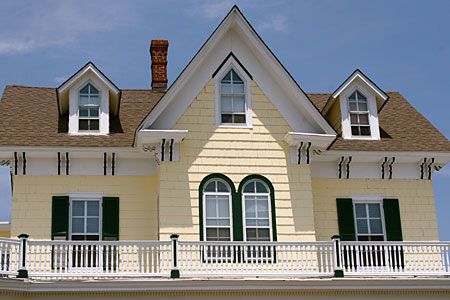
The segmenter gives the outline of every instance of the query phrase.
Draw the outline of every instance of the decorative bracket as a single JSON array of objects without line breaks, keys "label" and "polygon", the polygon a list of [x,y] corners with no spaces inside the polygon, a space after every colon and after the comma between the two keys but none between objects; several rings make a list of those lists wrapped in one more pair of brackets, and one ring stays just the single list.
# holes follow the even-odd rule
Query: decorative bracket
[{"label": "decorative bracket", "polygon": [[421,164],[420,165],[420,179],[426,179],[431,180],[433,169],[433,168],[436,170],[440,170],[441,166],[434,166],[435,158],[424,158]]},{"label": "decorative bracket", "polygon": [[381,178],[384,179],[392,179],[393,171],[393,165],[395,161],[395,157],[385,157],[381,165]]},{"label": "decorative bracket", "polygon": [[352,160],[352,157],[350,156],[342,156],[338,164],[338,176],[340,179],[343,178],[349,179],[350,173],[350,164]]}]

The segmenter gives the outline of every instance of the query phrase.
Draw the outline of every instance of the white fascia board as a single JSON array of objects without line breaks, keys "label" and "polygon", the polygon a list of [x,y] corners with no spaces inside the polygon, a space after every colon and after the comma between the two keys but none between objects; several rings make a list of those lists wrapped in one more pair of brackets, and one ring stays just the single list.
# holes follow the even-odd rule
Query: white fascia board
[{"label": "white fascia board", "polygon": [[320,148],[327,148],[333,141],[336,137],[336,135],[332,134],[315,134],[296,132],[289,132],[285,135],[284,140],[291,146],[299,146],[302,142],[311,143],[311,145]]},{"label": "white fascia board", "polygon": [[293,96],[292,98],[297,105],[301,105],[306,111],[313,118],[326,134],[335,134],[334,130],[328,123],[318,110],[314,106],[297,84],[256,33],[250,26],[238,9],[235,6],[227,16],[217,28],[195,56],[182,72],[156,106],[146,118],[139,128],[149,128],[170,104],[172,100],[183,87],[189,78],[195,71],[203,61],[208,54],[220,40],[228,30],[230,26],[239,27],[240,31],[244,33],[260,56],[269,64],[271,70],[276,73],[276,77],[282,78],[281,82],[285,83],[286,87]]},{"label": "white fascia board", "polygon": [[9,221],[0,221],[0,231],[10,231],[11,226],[11,222]]},{"label": "white fascia board", "polygon": [[187,134],[189,130],[159,130],[141,129],[138,133],[138,144],[143,144],[160,143],[162,139],[164,139],[168,140],[173,139],[175,143],[176,142],[181,142]]},{"label": "white fascia board", "polygon": [[127,153],[134,152],[138,152],[135,147],[75,147],[40,147],[34,146],[36,147],[28,146],[0,146],[0,158],[4,154],[10,154],[14,152],[40,152],[44,153],[49,152],[71,152],[69,153],[76,152],[109,152],[122,153],[129,152]]}]

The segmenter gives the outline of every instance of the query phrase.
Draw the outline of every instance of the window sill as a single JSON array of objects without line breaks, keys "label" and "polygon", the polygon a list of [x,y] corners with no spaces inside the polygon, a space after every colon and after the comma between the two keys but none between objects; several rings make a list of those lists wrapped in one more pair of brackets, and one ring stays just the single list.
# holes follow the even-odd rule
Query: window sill
[{"label": "window sill", "polygon": [[368,136],[366,137],[359,136],[355,137],[351,136],[353,137],[343,137],[345,141],[346,140],[363,140],[374,141],[378,141],[381,139],[379,138],[372,137]]},{"label": "window sill", "polygon": [[109,134],[110,133],[102,133],[98,131],[93,132],[85,131],[87,132],[79,131],[81,132],[69,133],[69,135],[78,136],[105,136]]},{"label": "window sill", "polygon": [[252,129],[253,127],[251,125],[247,124],[218,124],[217,127],[220,128],[237,128]]}]

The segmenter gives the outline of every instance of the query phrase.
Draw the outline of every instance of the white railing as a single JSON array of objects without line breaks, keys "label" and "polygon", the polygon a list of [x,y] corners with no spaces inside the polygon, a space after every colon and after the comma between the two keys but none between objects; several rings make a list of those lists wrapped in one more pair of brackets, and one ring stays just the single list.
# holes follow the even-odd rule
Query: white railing
[{"label": "white railing", "polygon": [[343,241],[341,244],[343,270],[345,275],[391,275],[395,276],[400,275],[450,275],[450,242],[351,242]]},{"label": "white railing", "polygon": [[72,279],[112,277],[116,278],[127,277],[230,277],[291,277],[372,276],[376,275],[391,276],[450,276],[450,242],[356,242],[340,241],[339,237],[333,237],[333,241],[323,242],[215,242],[179,241],[177,235],[173,235],[170,241],[46,241],[28,240],[28,236],[22,235],[20,240],[0,238],[0,277],[16,276],[21,278],[32,277],[55,279]]},{"label": "white railing", "polygon": [[17,274],[18,267],[19,263],[19,247],[20,243],[19,240],[16,240],[0,238],[0,277],[3,276],[13,275]]},{"label": "white railing", "polygon": [[191,276],[244,276],[248,275],[267,276],[281,275],[288,276],[308,276],[333,275],[333,247],[331,242],[305,242],[301,243],[273,242],[202,242],[180,241],[178,244],[178,264],[182,275]]},{"label": "white railing", "polygon": [[172,260],[171,245],[170,241],[116,241],[112,242],[104,241],[28,241],[27,260],[27,267],[30,278],[39,276],[46,277],[104,277],[113,276],[117,277],[136,276],[166,276],[170,275]]}]

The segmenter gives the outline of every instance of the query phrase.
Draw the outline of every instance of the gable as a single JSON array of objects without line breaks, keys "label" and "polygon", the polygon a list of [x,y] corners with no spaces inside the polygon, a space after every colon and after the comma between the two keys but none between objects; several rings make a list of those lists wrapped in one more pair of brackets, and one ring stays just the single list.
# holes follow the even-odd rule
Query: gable
[{"label": "gable", "polygon": [[293,130],[302,132],[335,134],[335,132],[284,68],[235,6],[221,23],[169,89],[155,109],[151,112],[143,123],[141,128],[156,129],[172,129],[177,121],[192,102],[195,97],[212,77],[223,61],[232,53],[252,76],[255,82],[267,96]]}]

